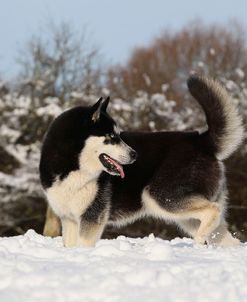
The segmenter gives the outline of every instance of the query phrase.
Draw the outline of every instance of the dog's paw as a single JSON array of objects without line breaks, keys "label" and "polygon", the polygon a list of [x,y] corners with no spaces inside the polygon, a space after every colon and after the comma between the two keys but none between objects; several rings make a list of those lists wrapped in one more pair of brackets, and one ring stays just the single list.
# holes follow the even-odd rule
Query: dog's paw
[{"label": "dog's paw", "polygon": [[199,246],[205,245],[206,241],[206,238],[201,236],[197,236],[194,238],[195,244],[196,245],[201,245]]},{"label": "dog's paw", "polygon": [[219,246],[226,247],[234,247],[239,246],[241,242],[240,241],[240,240],[232,236],[233,235],[229,232],[226,232],[228,233],[224,236],[219,244]]}]

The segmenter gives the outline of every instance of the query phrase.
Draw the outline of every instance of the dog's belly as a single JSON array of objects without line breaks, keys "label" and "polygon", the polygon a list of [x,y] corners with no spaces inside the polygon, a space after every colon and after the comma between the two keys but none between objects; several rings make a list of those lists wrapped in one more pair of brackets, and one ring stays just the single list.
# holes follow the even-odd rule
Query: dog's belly
[{"label": "dog's belly", "polygon": [[53,210],[60,218],[65,217],[75,220],[78,220],[88,207],[94,200],[98,190],[98,186],[96,181],[91,181],[84,185],[81,174],[77,171],[71,173],[62,181],[57,181],[48,189],[46,193],[48,201]]},{"label": "dog's belly", "polygon": [[142,190],[131,191],[127,190],[125,185],[122,185],[121,189],[117,192],[113,190],[112,202],[111,206],[109,219],[107,224],[119,227],[133,223],[137,220],[140,219],[146,215],[145,209],[142,202],[141,198]]},{"label": "dog's belly", "polygon": [[107,223],[107,225],[118,227],[121,227],[130,224],[134,223],[137,220],[143,218],[146,214],[144,208],[142,208],[138,210],[133,212],[129,212],[119,211],[111,215]]}]

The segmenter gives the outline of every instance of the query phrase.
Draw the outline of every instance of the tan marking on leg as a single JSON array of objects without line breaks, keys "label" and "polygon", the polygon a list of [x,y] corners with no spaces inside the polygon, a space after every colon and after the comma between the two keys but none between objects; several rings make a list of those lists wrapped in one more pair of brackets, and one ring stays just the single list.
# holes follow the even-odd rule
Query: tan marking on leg
[{"label": "tan marking on leg", "polygon": [[213,202],[211,202],[203,198],[193,198],[190,202],[188,208],[183,210],[184,211],[183,216],[185,217],[192,218],[200,220],[200,225],[197,231],[194,236],[195,241],[200,244],[204,244],[205,242],[213,231],[217,228],[220,222],[220,208],[218,204]]},{"label": "tan marking on leg", "polygon": [[78,235],[78,223],[76,223],[76,222],[66,218],[63,218],[62,221],[62,230],[63,242],[65,247],[72,247],[76,246]]},{"label": "tan marking on leg", "polygon": [[[148,190],[144,190],[142,197],[143,203],[147,212],[147,214],[168,220],[174,221],[174,222],[183,227],[183,223],[187,220],[194,219],[198,220],[200,222],[197,228],[196,227],[194,231],[189,225],[185,226],[185,230],[189,231],[197,243],[203,244],[209,236],[218,226],[220,222],[221,212],[221,207],[216,203],[208,200],[202,197],[194,197],[184,202],[184,205],[180,204],[176,211],[169,211],[165,209],[156,202],[154,198],[149,194]],[[187,228],[190,227],[190,229]]]},{"label": "tan marking on leg", "polygon": [[109,209],[107,208],[98,218],[98,222],[90,222],[83,220],[81,222],[78,229],[78,233],[77,244],[78,246],[91,247],[95,246],[96,242],[101,238],[103,232],[108,220],[109,216]]},{"label": "tan marking on leg", "polygon": [[79,232],[79,234],[77,240],[77,246],[90,247],[94,247],[96,243],[101,237],[102,234],[104,230],[105,224],[98,224],[88,223],[80,227],[82,228]]},{"label": "tan marking on leg", "polygon": [[60,219],[56,216],[52,210],[49,205],[47,207],[45,223],[43,231],[43,235],[45,236],[56,237],[60,235],[61,233],[61,224]]},{"label": "tan marking on leg", "polygon": [[225,220],[226,201],[227,199],[227,191],[223,190],[220,195],[218,199],[218,204],[221,206],[222,212],[220,225],[211,233],[207,241],[209,245],[210,244],[222,246],[224,247],[237,246],[240,244],[240,240],[236,238],[234,238],[230,232],[229,233],[227,223]]}]

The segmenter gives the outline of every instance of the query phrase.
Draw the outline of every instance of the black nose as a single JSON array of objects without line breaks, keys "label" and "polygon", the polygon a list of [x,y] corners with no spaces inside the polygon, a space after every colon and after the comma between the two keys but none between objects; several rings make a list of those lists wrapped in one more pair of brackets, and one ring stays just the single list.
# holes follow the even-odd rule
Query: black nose
[{"label": "black nose", "polygon": [[130,153],[130,156],[132,160],[136,160],[138,156],[136,151],[132,150]]}]

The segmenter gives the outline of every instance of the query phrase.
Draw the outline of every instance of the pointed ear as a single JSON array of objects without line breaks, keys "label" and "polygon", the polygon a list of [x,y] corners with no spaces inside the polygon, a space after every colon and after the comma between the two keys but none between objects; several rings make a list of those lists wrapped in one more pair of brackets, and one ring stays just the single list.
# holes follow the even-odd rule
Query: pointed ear
[{"label": "pointed ear", "polygon": [[103,99],[102,97],[91,107],[92,113],[92,121],[96,122],[99,119],[102,106]]},{"label": "pointed ear", "polygon": [[110,96],[108,96],[104,101],[102,104],[101,109],[102,111],[106,112],[107,108],[108,105],[110,100]]}]

